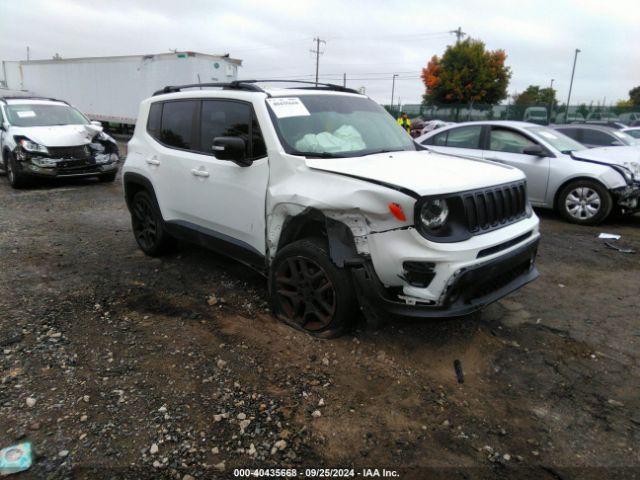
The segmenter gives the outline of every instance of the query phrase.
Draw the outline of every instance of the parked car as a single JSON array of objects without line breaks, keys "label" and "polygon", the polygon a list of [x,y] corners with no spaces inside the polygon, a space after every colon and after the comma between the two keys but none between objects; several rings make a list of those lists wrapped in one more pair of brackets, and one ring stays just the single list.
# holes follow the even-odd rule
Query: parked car
[{"label": "parked car", "polygon": [[609,146],[638,146],[640,143],[633,137],[612,127],[602,125],[580,124],[571,124],[569,125],[553,125],[552,128],[575,140],[580,143],[589,148]]},{"label": "parked car", "polygon": [[523,117],[523,121],[528,122],[544,125],[549,124],[547,110],[545,107],[529,107],[525,109]]},{"label": "parked car", "polygon": [[421,135],[423,135],[427,133],[428,132],[435,130],[444,126],[451,125],[452,123],[453,122],[448,122],[441,120],[432,120],[425,123],[421,131]]},{"label": "parked car", "polygon": [[33,179],[39,178],[97,177],[104,182],[111,182],[115,180],[119,156],[117,144],[113,138],[103,132],[100,122],[90,122],[87,117],[67,103],[61,100],[33,97],[1,97],[0,102],[0,148],[2,159],[0,172],[6,175],[11,186],[17,189],[26,185]]},{"label": "parked car", "polygon": [[637,212],[640,207],[640,167],[638,151],[635,147],[596,148],[590,150],[574,140],[553,129],[525,122],[507,121],[473,122],[447,127],[418,138],[417,142],[439,152],[507,164],[521,169],[527,175],[529,199],[534,206],[555,209],[568,221],[579,224],[594,225],[606,219],[614,207],[626,213]]},{"label": "parked car", "polygon": [[131,214],[133,232],[140,248],[148,255],[159,255],[170,247],[173,238],[190,240],[241,260],[267,275],[275,315],[290,324],[318,336],[338,335],[353,322],[358,304],[369,320],[399,316],[423,318],[457,316],[474,311],[537,278],[534,262],[538,240],[538,219],[528,206],[524,174],[515,168],[422,151],[382,107],[357,91],[328,84],[295,89],[264,89],[258,81],[168,87],[141,103],[135,133],[130,142],[123,175],[125,198]]},{"label": "parked car", "polygon": [[627,128],[621,130],[621,131],[626,134],[636,139],[640,139],[640,127],[629,127]]},{"label": "parked car", "polygon": [[618,116],[607,111],[593,111],[588,113],[585,121],[588,123],[594,122],[597,123],[621,122]]},{"label": "parked car", "polygon": [[585,119],[583,115],[579,113],[571,113],[567,116],[563,111],[562,113],[558,113],[555,117],[555,123],[559,124],[568,123],[572,124],[575,123],[584,123]]},{"label": "parked car", "polygon": [[640,124],[640,112],[624,112],[626,113],[621,113],[618,117],[620,122],[621,122],[629,126],[635,126]]},{"label": "parked car", "polygon": [[422,130],[425,124],[424,120],[422,118],[418,117],[417,118],[411,119],[411,127],[410,136],[414,138],[420,136]]}]

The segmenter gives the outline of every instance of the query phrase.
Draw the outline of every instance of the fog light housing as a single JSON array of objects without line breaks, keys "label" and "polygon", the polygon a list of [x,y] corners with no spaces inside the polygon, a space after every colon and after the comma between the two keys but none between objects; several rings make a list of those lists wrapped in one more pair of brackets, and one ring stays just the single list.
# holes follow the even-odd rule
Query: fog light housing
[{"label": "fog light housing", "polygon": [[407,261],[403,262],[404,276],[404,280],[408,282],[412,286],[420,288],[427,288],[435,276],[435,264],[432,262]]}]

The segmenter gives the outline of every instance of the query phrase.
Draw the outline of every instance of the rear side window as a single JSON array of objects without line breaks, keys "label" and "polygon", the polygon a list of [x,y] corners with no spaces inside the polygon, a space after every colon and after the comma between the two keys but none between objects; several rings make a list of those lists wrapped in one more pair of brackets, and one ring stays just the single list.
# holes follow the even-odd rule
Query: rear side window
[{"label": "rear side window", "polygon": [[165,102],[162,109],[162,121],[161,126],[160,141],[164,144],[171,147],[183,149],[194,149],[194,130],[193,126],[198,103],[196,100],[181,100]]},{"label": "rear side window", "polygon": [[583,143],[588,144],[602,146],[608,146],[612,145],[615,140],[613,136],[601,131],[597,130],[587,129],[583,129],[582,134],[583,139]]},{"label": "rear side window", "polygon": [[254,159],[260,158],[266,155],[266,147],[256,118],[250,104],[232,101],[214,100],[202,100],[200,135],[200,144],[197,150],[203,153],[212,154],[212,147],[215,137],[239,137],[245,141],[247,158]]},{"label": "rear side window", "polygon": [[162,102],[156,102],[151,105],[149,112],[147,126],[147,131],[153,138],[158,139],[160,138],[161,124],[162,106]]},{"label": "rear side window", "polygon": [[482,126],[478,125],[472,125],[474,126],[469,126],[451,129],[440,133],[431,138],[429,143],[424,143],[438,146],[444,146],[456,148],[480,149],[480,142]]},{"label": "rear side window", "polygon": [[579,139],[578,140],[579,133],[577,129],[573,128],[561,128],[563,129],[558,129],[558,131],[571,138],[578,141]]}]

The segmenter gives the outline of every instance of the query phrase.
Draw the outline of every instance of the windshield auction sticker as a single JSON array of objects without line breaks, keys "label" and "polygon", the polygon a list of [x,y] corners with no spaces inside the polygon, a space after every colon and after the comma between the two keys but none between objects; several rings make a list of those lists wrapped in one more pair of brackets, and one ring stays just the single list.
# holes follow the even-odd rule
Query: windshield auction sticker
[{"label": "windshield auction sticker", "polygon": [[299,98],[293,97],[287,97],[283,98],[270,98],[266,100],[278,118],[282,118],[302,116],[309,116],[310,114],[305,105],[301,102]]},{"label": "windshield auction sticker", "polygon": [[21,118],[24,118],[35,117],[36,115],[34,111],[16,111],[17,115]]}]

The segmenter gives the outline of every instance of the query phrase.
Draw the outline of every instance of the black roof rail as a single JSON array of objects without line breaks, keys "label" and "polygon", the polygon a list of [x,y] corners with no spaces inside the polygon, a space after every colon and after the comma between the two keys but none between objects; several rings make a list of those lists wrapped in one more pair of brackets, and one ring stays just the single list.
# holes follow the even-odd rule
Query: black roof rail
[{"label": "black roof rail", "polygon": [[242,80],[238,82],[251,84],[256,83],[298,83],[307,85],[311,85],[307,87],[301,87],[304,89],[322,89],[352,93],[361,94],[357,90],[349,88],[339,85],[330,83],[326,83],[310,81],[297,80],[277,79],[262,79],[258,80]]},{"label": "black roof rail", "polygon": [[54,101],[63,103],[68,104],[66,101],[54,98],[49,97],[31,96],[0,96],[0,101],[4,101],[6,103],[7,100],[41,100]]},{"label": "black roof rail", "polygon": [[269,95],[264,89],[255,84],[260,83],[298,83],[310,86],[300,87],[303,89],[317,89],[338,91],[342,92],[360,94],[357,90],[330,83],[318,83],[310,81],[275,79],[268,79],[264,80],[254,79],[249,80],[240,80],[224,83],[206,83],[190,84],[174,86],[165,86],[164,88],[154,92],[153,96],[179,92],[185,89],[191,88],[214,87],[218,87],[223,89],[252,91],[265,93]]},{"label": "black roof rail", "polygon": [[221,82],[213,83],[206,83],[190,84],[174,86],[165,86],[164,88],[153,93],[154,96],[170,93],[175,93],[184,90],[182,89],[208,87],[219,87],[225,89],[232,89],[262,92],[265,91],[256,85],[248,84],[245,85],[243,81],[232,81],[234,82],[219,83]]}]

